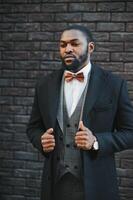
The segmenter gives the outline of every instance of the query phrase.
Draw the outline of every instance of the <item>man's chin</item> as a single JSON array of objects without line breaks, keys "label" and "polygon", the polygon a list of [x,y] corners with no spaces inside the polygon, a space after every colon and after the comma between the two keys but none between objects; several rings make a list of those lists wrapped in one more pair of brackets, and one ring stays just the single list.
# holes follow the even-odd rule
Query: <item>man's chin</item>
[{"label": "man's chin", "polygon": [[79,67],[80,63],[76,60],[72,61],[71,59],[71,62],[66,62],[64,61],[62,62],[64,69],[74,72],[76,72]]}]

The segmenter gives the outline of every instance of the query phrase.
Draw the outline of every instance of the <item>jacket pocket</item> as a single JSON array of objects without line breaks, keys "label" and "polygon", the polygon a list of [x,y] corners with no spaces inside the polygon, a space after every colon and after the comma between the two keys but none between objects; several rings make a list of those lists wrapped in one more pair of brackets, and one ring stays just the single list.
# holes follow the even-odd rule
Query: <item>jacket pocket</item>
[{"label": "jacket pocket", "polygon": [[104,104],[100,105],[102,104],[98,105],[95,105],[93,109],[97,112],[101,112],[112,109],[112,103],[108,103],[110,104]]}]

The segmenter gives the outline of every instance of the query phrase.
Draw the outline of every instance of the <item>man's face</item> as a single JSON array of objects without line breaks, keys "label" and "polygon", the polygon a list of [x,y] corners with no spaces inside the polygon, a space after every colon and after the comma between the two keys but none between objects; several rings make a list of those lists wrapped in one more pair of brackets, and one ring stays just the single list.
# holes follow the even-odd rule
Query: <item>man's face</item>
[{"label": "man's face", "polygon": [[66,69],[75,72],[79,71],[82,68],[88,63],[90,56],[89,43],[88,45],[87,39],[83,33],[81,31],[77,30],[67,30],[65,31],[64,31],[61,37],[60,42],[60,54],[63,65],[65,68]]}]

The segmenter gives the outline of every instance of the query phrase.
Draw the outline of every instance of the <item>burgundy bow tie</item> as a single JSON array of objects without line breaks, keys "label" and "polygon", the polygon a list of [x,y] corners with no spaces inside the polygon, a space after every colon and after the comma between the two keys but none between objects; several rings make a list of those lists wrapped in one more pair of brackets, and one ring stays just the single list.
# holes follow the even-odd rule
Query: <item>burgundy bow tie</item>
[{"label": "burgundy bow tie", "polygon": [[83,82],[84,80],[84,76],[83,72],[77,74],[73,73],[66,72],[64,77],[66,78],[64,79],[68,82],[72,81],[73,79],[77,79],[78,81]]}]

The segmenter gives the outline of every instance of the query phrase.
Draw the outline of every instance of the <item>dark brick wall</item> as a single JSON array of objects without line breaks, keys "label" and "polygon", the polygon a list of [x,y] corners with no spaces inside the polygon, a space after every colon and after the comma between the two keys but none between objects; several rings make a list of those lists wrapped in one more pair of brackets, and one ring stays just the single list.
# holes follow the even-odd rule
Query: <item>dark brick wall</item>
[{"label": "dark brick wall", "polygon": [[[28,121],[32,103],[33,102],[34,86],[37,79],[40,75],[44,75],[48,73],[52,70],[58,70],[60,67],[60,63],[58,51],[58,41],[60,33],[68,24],[77,23],[89,26],[93,33],[96,41],[96,48],[93,56],[93,60],[109,70],[119,74],[128,81],[129,91],[131,100],[133,100],[133,1],[119,0],[42,0],[0,0],[0,200],[39,200],[40,179],[42,171],[42,157],[32,146],[29,142],[26,135],[26,125]],[[116,155],[116,160],[118,172],[118,178],[122,200],[133,200],[133,151],[129,150]]]}]

